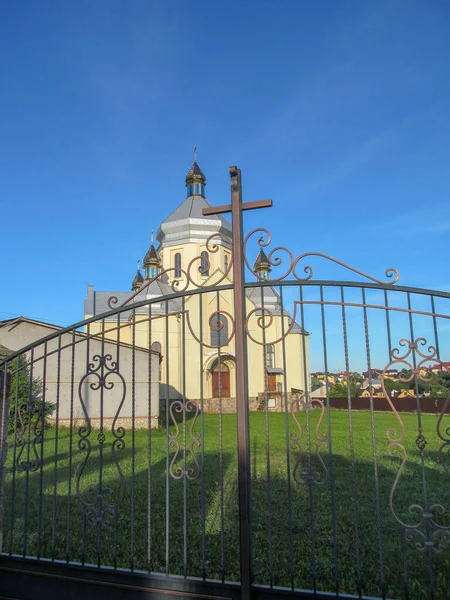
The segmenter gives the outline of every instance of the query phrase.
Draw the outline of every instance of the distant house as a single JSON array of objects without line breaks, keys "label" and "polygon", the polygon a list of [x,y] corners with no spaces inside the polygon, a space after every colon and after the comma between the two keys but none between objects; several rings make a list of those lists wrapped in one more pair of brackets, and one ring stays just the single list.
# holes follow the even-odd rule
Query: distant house
[{"label": "distant house", "polygon": [[389,369],[384,373],[384,377],[390,379],[394,380],[398,379],[399,373],[398,369]]},{"label": "distant house", "polygon": [[444,362],[441,364],[436,364],[431,367],[431,372],[436,375],[438,375],[442,373],[446,373],[450,374],[450,362]]},{"label": "distant house", "polygon": [[371,368],[373,369],[368,370],[363,372],[363,376],[366,380],[367,379],[371,377],[374,378],[379,378],[381,375],[382,374],[382,370]]},{"label": "distant house", "polygon": [[318,398],[322,398],[326,397],[327,393],[327,387],[325,383],[318,385],[312,387],[311,392],[311,399]]},{"label": "distant house", "polygon": [[358,397],[366,398],[371,397],[384,397],[384,393],[381,387],[369,386],[371,385],[368,386],[360,389],[358,393]]},{"label": "distant house", "polygon": [[331,373],[320,372],[311,373],[311,377],[316,377],[319,381],[323,382],[327,379],[329,383],[333,385],[336,383],[336,379],[335,375]]},{"label": "distant house", "polygon": [[361,386],[362,390],[366,389],[370,386],[371,386],[376,389],[381,389],[382,387],[382,380],[377,378],[372,378],[374,379],[365,379]]}]

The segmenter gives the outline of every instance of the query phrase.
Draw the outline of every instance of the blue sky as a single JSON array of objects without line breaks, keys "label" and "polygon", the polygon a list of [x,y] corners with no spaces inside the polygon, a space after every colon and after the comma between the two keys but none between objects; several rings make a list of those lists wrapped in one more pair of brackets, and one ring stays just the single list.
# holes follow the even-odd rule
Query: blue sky
[{"label": "blue sky", "polygon": [[[3,254],[0,305],[0,319],[24,315],[66,325],[81,319],[87,283],[99,289],[127,290],[134,275],[137,258],[147,251],[151,231],[185,198],[184,177],[192,162],[192,144],[198,145],[198,162],[207,176],[207,197],[214,205],[229,202],[229,164],[242,168],[245,199],[274,198],[274,208],[248,214],[245,227],[269,227],[276,243],[288,246],[295,255],[309,251],[324,252],[382,279],[386,267],[395,266],[401,271],[400,284],[450,290],[448,267],[450,222],[450,4],[442,0],[380,2],[281,2],[141,1],[17,2],[5,0],[0,7],[0,187]],[[349,274],[318,261],[317,277],[348,278]]]}]

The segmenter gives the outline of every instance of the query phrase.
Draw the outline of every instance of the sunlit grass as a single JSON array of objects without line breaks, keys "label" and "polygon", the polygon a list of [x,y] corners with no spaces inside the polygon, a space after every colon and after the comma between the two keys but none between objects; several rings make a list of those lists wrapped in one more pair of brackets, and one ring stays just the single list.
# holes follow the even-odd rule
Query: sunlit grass
[{"label": "sunlit grass", "polygon": [[[91,447],[89,456],[77,430],[60,429],[57,440],[55,428],[45,430],[43,446],[35,446],[39,457],[42,451],[42,468],[29,474],[16,472],[13,481],[11,469],[15,446],[11,438],[7,469],[4,552],[45,557],[104,565],[230,580],[239,580],[239,536],[237,436],[235,415],[206,415],[196,421],[194,432],[201,432],[202,446],[192,448],[199,468],[190,454],[189,422],[186,432],[187,449],[186,466],[183,457],[183,428],[180,424],[180,452],[172,467],[191,468],[194,479],[175,479],[167,474],[177,446],[171,444],[167,458],[168,435],[164,428],[156,431],[136,430],[134,440],[130,431],[125,432],[123,449],[116,448],[117,464],[112,453],[113,434],[107,433],[101,458],[96,429],[89,436]],[[429,579],[430,564],[434,572],[435,598],[446,598],[450,583],[450,545],[440,554],[429,555],[416,549],[420,536],[407,540],[389,508],[389,494],[401,464],[401,452],[394,446],[389,457],[386,430],[394,426],[399,437],[401,430],[393,414],[377,413],[372,422],[370,413],[355,411],[351,431],[347,411],[330,411],[330,434],[325,414],[316,438],[317,410],[307,416],[296,414],[301,432],[290,414],[287,433],[285,414],[270,414],[252,413],[250,417],[250,438],[254,582],[259,583],[332,591],[379,596],[406,597],[406,584],[411,598],[431,598]],[[450,480],[440,462],[438,452],[441,442],[436,433],[437,415],[422,416],[423,434],[427,442],[423,461],[415,443],[418,432],[417,415],[403,414],[406,433],[403,442],[408,459],[394,494],[395,515],[409,525],[421,521],[418,512],[408,512],[412,504],[424,505],[423,476],[427,482],[427,502],[450,507]],[[101,464],[102,486],[111,490],[105,500],[114,506],[125,492],[116,512],[104,513],[104,525],[96,524],[94,509],[84,519],[83,502],[95,502]],[[439,525],[450,526],[449,515],[433,515]],[[304,481],[307,471],[315,473],[311,486]],[[430,521],[432,534],[437,528]],[[13,484],[15,497],[10,502]],[[26,459],[27,446],[21,458]]]}]

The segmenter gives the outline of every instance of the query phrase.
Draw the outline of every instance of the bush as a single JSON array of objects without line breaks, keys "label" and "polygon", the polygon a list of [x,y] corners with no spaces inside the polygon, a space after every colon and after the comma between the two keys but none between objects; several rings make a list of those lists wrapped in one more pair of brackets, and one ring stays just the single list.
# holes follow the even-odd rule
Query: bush
[{"label": "bush", "polygon": [[17,428],[21,427],[20,420],[22,421],[24,428],[28,427],[30,420],[33,425],[40,419],[45,426],[45,419],[52,414],[56,405],[46,400],[44,408],[44,403],[42,395],[44,390],[41,378],[31,376],[31,368],[26,355],[22,355],[16,360],[12,362],[12,370],[9,399],[10,403],[9,416],[9,430],[11,433],[14,429],[16,410],[16,405],[18,410],[17,417]]}]

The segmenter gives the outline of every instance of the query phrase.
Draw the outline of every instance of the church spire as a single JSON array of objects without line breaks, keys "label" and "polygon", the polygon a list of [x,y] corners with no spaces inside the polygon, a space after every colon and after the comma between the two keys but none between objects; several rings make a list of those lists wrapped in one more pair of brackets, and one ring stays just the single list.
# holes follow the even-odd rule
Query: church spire
[{"label": "church spire", "polygon": [[194,162],[192,166],[188,172],[186,178],[185,183],[187,190],[187,197],[194,196],[200,196],[205,197],[206,178],[198,165],[197,160],[197,147],[198,146],[194,145]]},{"label": "church spire", "polygon": [[145,279],[152,279],[157,276],[160,272],[161,268],[161,261],[157,251],[154,245],[154,232],[152,228],[151,239],[151,244],[144,258],[144,262],[143,263]]},{"label": "church spire", "polygon": [[254,264],[254,271],[258,278],[259,279],[269,279],[269,273],[271,272],[271,268],[269,260],[262,248],[261,249],[256,260]]},{"label": "church spire", "polygon": [[132,291],[135,291],[134,292],[139,290],[144,280],[140,271],[140,259],[138,259],[137,264],[137,272],[133,280],[132,285]]}]

